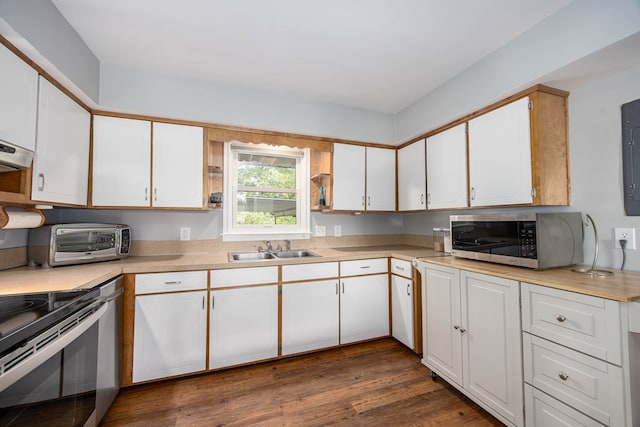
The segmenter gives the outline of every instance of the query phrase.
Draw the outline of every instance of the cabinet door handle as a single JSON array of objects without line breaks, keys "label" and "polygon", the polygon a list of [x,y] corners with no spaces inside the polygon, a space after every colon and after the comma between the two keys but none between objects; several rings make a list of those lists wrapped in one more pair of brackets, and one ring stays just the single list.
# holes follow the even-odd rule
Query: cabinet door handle
[{"label": "cabinet door handle", "polygon": [[466,331],[466,329],[462,327],[459,328],[461,329],[459,329],[461,333],[465,333]]},{"label": "cabinet door handle", "polygon": [[205,307],[205,296],[203,296],[202,299],[202,308],[204,311]]},{"label": "cabinet door handle", "polygon": [[424,203],[424,194],[423,192],[420,196],[420,204],[423,205]]},{"label": "cabinet door handle", "polygon": [[340,283],[342,284],[342,292],[344,295],[345,291],[345,287],[344,282]]},{"label": "cabinet door handle", "polygon": [[368,206],[371,206],[371,198],[372,197],[368,196]]},{"label": "cabinet door handle", "polygon": [[561,323],[565,322],[567,319],[564,315],[560,314],[556,316],[556,320]]},{"label": "cabinet door handle", "polygon": [[148,201],[148,187],[145,187],[145,201]]},{"label": "cabinet door handle", "polygon": [[157,201],[157,188],[158,187],[154,188],[153,192],[154,194],[154,201]]},{"label": "cabinet door handle", "polygon": [[336,283],[336,295],[340,294],[339,293],[339,285],[337,281]]},{"label": "cabinet door handle", "polygon": [[44,190],[45,182],[45,177],[43,173],[39,173],[38,176],[38,191],[42,191]]},{"label": "cabinet door handle", "polygon": [[410,290],[411,284],[409,284],[411,283],[407,284],[407,295],[409,295],[410,297],[411,293],[410,295]]},{"label": "cabinet door handle", "polygon": [[362,205],[364,208],[365,204],[365,197],[363,194],[362,199]]},{"label": "cabinet door handle", "polygon": [[211,305],[211,309],[213,310],[215,306],[215,299],[214,295],[211,295],[211,300],[212,304]]},{"label": "cabinet door handle", "polygon": [[178,280],[179,281],[164,281],[165,285],[177,285],[182,284],[182,281]]},{"label": "cabinet door handle", "polygon": [[427,204],[428,206],[431,202],[431,197],[430,193],[427,193]]},{"label": "cabinet door handle", "polygon": [[460,328],[460,326],[456,325],[454,325],[454,329],[457,330],[461,329]]},{"label": "cabinet door handle", "polygon": [[558,375],[561,380],[566,381],[569,377],[566,373],[562,372],[560,372],[559,375]]},{"label": "cabinet door handle", "polygon": [[471,200],[475,200],[475,187],[472,187],[471,190]]}]

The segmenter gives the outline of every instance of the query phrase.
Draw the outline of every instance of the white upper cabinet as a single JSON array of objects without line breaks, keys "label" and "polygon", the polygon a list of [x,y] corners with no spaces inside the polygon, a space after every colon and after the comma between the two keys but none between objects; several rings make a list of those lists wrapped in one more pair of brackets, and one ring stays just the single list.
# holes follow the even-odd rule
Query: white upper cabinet
[{"label": "white upper cabinet", "polygon": [[396,150],[392,149],[371,147],[366,147],[366,211],[394,211],[396,204],[395,200],[396,182],[395,165],[396,167]]},{"label": "white upper cabinet", "polygon": [[529,97],[525,97],[511,103],[491,111],[469,121],[469,152],[470,206],[487,206],[529,204],[533,204],[532,185],[531,130],[530,125]]},{"label": "white upper cabinet", "polygon": [[152,206],[157,207],[184,207],[199,208],[203,206],[203,152],[204,136],[202,127],[179,125],[153,122],[153,197]]},{"label": "white upper cabinet", "polygon": [[426,173],[425,168],[426,163],[425,156],[425,140],[422,139],[413,143],[398,150],[398,211],[407,211],[424,210],[426,207],[426,186],[425,177]]},{"label": "white upper cabinet", "polygon": [[93,192],[92,205],[97,206],[197,208],[204,206],[203,189],[203,151],[204,147],[203,129],[199,127],[158,123],[153,123],[153,141],[152,137],[152,123],[148,121],[101,116],[94,116],[93,156]]},{"label": "white upper cabinet", "polygon": [[366,151],[365,147],[361,146],[345,144],[334,144],[333,149],[333,210],[344,210],[361,211],[365,209],[365,173]]},{"label": "white upper cabinet", "polygon": [[467,207],[467,163],[466,140],[466,123],[462,123],[426,139],[427,163],[427,189],[428,193],[427,202],[428,209],[459,208]]},{"label": "white upper cabinet", "polygon": [[150,207],[151,141],[151,121],[102,116],[94,116],[93,123],[93,176],[92,205],[99,206]]},{"label": "white upper cabinet", "polygon": [[395,150],[391,149],[380,148],[334,143],[333,162],[333,209],[351,211],[395,211]]},{"label": "white upper cabinet", "polygon": [[0,70],[2,70],[2,77],[0,81],[0,140],[31,150],[35,152],[37,99],[38,87],[38,74],[33,68],[23,61],[4,46],[0,44]]},{"label": "white upper cabinet", "polygon": [[44,202],[83,205],[87,204],[90,133],[91,114],[41,76],[39,91],[36,153],[33,166],[32,200]]}]

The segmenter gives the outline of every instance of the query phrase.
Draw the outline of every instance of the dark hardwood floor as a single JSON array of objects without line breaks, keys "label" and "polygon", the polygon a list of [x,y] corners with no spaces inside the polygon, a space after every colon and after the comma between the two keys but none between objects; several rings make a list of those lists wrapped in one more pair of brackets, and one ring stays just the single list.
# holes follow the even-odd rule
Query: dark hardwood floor
[{"label": "dark hardwood floor", "polygon": [[393,339],[384,339],[320,352],[287,359],[123,389],[101,423],[100,427],[127,426],[310,426],[498,426],[502,424],[442,380],[432,381],[429,370],[421,364],[418,357]]}]

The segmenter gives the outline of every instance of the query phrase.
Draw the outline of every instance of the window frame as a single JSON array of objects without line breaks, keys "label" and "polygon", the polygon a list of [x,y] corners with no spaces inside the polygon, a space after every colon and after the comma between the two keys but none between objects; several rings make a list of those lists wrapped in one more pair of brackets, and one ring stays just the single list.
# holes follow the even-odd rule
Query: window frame
[{"label": "window frame", "polygon": [[[281,240],[307,239],[311,237],[310,222],[310,152],[310,148],[294,148],[286,146],[276,146],[260,143],[248,143],[237,141],[229,141],[224,143],[224,189],[225,199],[223,205],[223,231],[221,235],[224,241],[246,241],[266,239]],[[296,225],[284,224],[262,225],[237,225],[237,205],[238,153],[261,154],[296,158]]]}]

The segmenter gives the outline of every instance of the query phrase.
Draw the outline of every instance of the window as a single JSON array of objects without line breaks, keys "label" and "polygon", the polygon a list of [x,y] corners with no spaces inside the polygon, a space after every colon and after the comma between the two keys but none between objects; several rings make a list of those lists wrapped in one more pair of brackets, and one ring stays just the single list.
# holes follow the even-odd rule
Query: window
[{"label": "window", "polygon": [[309,179],[309,149],[270,146],[263,144],[242,143],[234,141],[225,143],[225,152],[224,156],[226,176],[225,181],[225,200],[223,211],[223,240],[283,239],[310,238]]}]

